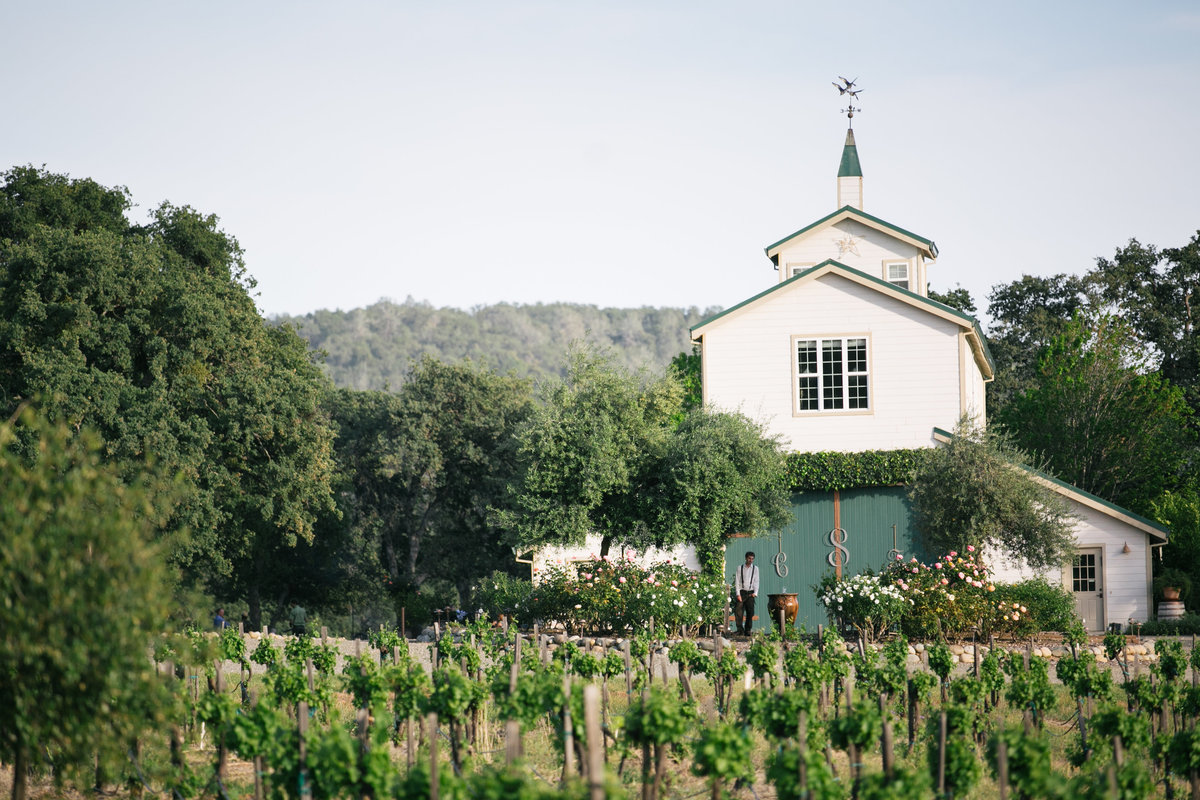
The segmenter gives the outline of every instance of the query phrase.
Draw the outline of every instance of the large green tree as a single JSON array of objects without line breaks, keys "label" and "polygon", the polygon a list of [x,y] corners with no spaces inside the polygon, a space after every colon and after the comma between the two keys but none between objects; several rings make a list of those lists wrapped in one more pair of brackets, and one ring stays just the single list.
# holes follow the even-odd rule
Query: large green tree
[{"label": "large green tree", "polygon": [[497,515],[521,547],[545,544],[577,545],[593,534],[601,537],[601,556],[614,544],[640,549],[689,543],[697,546],[707,567],[719,565],[719,545],[733,532],[759,533],[785,521],[788,495],[784,473],[784,458],[777,441],[764,437],[761,428],[743,416],[693,409],[681,415],[683,388],[675,378],[633,373],[616,365],[608,354],[591,348],[573,349],[564,381],[551,383],[545,392],[544,403],[518,435],[521,472],[506,505]]},{"label": "large green tree", "polygon": [[5,173],[0,196],[0,414],[33,397],[47,416],[75,427],[92,426],[103,438],[105,459],[132,474],[149,458],[161,475],[182,480],[182,493],[164,532],[171,535],[172,560],[205,587],[227,598],[246,597],[256,618],[261,589],[278,554],[312,537],[316,514],[331,507],[332,431],[318,404],[326,385],[304,344],[289,328],[269,325],[257,314],[238,241],[219,229],[217,217],[163,203],[145,226],[131,225],[123,215],[130,203],[126,192],[24,166]]},{"label": "large green tree", "polygon": [[1021,448],[1038,454],[1056,477],[1104,498],[1145,514],[1159,494],[1178,486],[1195,443],[1188,423],[1192,413],[1180,389],[1149,368],[1129,327],[1110,317],[1076,315],[1043,351],[1030,385],[996,413],[996,420],[1007,428]]},{"label": "large green tree", "polygon": [[1041,351],[1062,331],[1076,312],[1093,307],[1095,301],[1086,278],[1062,274],[1046,277],[1024,275],[1014,282],[994,286],[989,296],[988,313],[991,319],[987,336],[988,345],[996,365],[996,377],[988,386],[988,410],[991,417],[1028,387],[1034,379]]},{"label": "large green tree", "polygon": [[1098,258],[1091,277],[1100,288],[1104,297],[1141,340],[1153,348],[1159,359],[1158,366],[1165,378],[1184,389],[1193,408],[1200,410],[1200,333],[1197,329],[1200,299],[1200,230],[1183,247],[1160,249],[1131,239],[1127,245],[1117,249],[1112,259]]},{"label": "large green tree", "polygon": [[371,455],[373,474],[360,476],[360,491],[386,505],[375,513],[383,566],[400,591],[414,589],[434,578],[452,581],[463,597],[477,578],[514,564],[512,551],[490,517],[489,509],[500,501],[516,469],[513,434],[533,410],[533,393],[529,381],[495,373],[469,361],[449,364],[426,357],[413,365],[398,396],[376,408],[387,413],[376,429]]},{"label": "large green tree", "polygon": [[16,419],[0,425],[0,611],[0,759],[13,766],[13,799],[23,800],[28,769],[49,758],[61,776],[73,770],[127,762],[127,750],[140,731],[157,721],[161,686],[147,656],[151,640],[167,624],[168,573],[158,548],[151,540],[165,513],[167,495],[152,490],[139,478],[105,463],[102,440],[91,432],[50,424],[26,408]]},{"label": "large green tree", "polygon": [[1062,565],[1072,552],[1074,518],[1064,498],[1035,481],[1029,470],[1020,465],[1030,463],[1029,456],[1018,448],[995,425],[984,430],[965,417],[958,424],[949,442],[928,451],[918,464],[910,490],[915,522],[928,552],[964,551],[968,546],[987,547],[1024,561],[1034,568]]}]

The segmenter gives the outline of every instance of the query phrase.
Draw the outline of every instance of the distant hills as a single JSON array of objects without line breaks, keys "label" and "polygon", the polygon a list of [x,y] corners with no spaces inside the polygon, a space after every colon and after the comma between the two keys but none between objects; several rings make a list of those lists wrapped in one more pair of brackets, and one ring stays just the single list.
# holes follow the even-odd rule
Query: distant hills
[{"label": "distant hills", "polygon": [[600,308],[589,305],[561,303],[528,305],[501,304],[478,307],[469,311],[437,307],[408,298],[403,304],[385,300],[364,308],[347,311],[318,311],[299,316],[277,316],[272,321],[292,324],[313,348],[325,352],[325,371],[336,385],[361,390],[398,389],[412,361],[428,354],[449,363],[469,358],[500,372],[536,379],[562,375],[567,348],[573,340],[586,340],[612,349],[619,363],[633,369],[661,370],[680,352],[690,351],[689,329],[721,308]]}]

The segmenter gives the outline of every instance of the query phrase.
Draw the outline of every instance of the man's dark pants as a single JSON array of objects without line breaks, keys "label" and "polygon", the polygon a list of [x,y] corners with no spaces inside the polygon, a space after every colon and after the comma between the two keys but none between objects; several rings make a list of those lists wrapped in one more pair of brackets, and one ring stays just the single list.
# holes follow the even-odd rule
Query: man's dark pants
[{"label": "man's dark pants", "polygon": [[755,597],[752,592],[743,590],[741,593],[742,603],[742,628],[740,634],[749,636],[752,627],[755,610]]}]

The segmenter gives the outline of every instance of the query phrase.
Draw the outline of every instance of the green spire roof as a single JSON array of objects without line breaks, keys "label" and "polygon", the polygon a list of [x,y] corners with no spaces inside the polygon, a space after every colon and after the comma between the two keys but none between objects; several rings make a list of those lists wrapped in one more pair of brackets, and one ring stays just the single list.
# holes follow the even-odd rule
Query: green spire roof
[{"label": "green spire roof", "polygon": [[862,177],[862,174],[852,128],[848,129],[838,174],[838,178],[845,177]]}]

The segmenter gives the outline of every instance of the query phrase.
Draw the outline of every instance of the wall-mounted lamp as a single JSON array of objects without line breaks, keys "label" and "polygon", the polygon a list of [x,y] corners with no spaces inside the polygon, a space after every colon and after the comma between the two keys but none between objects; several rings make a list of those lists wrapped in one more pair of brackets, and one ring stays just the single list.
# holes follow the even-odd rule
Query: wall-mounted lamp
[{"label": "wall-mounted lamp", "polygon": [[1122,549],[1122,553],[1127,554],[1131,553],[1131,549],[1126,540]]}]

